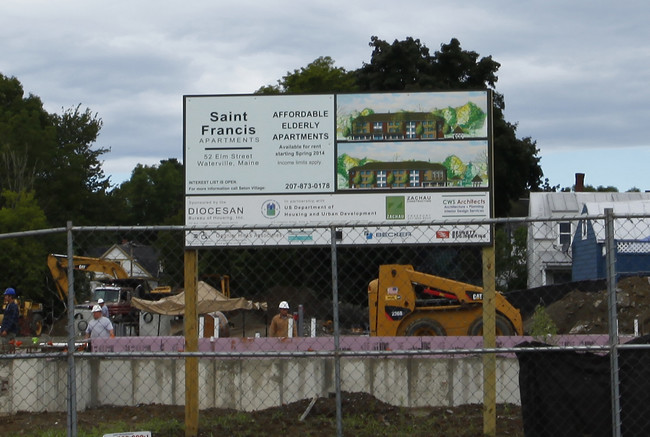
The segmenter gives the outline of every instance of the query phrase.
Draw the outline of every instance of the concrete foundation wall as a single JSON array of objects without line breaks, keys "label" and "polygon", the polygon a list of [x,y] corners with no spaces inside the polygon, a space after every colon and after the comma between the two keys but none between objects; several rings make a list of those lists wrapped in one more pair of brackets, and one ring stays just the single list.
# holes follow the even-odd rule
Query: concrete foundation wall
[{"label": "concrete foundation wall", "polygon": [[[199,408],[229,408],[244,411],[259,410],[317,396],[327,396],[335,391],[333,358],[308,357],[295,359],[199,359]],[[351,392],[366,392],[389,404],[407,407],[432,406],[453,406],[471,403],[482,403],[482,358],[478,356],[458,358],[393,358],[387,359],[341,358],[341,390]],[[79,411],[103,405],[133,406],[143,404],[183,405],[185,394],[185,360],[166,357],[159,359],[88,358],[76,360],[76,398]],[[20,412],[66,411],[67,381],[67,360],[35,359],[0,360],[0,414],[13,414]],[[517,358],[497,357],[497,402],[519,403]]]}]

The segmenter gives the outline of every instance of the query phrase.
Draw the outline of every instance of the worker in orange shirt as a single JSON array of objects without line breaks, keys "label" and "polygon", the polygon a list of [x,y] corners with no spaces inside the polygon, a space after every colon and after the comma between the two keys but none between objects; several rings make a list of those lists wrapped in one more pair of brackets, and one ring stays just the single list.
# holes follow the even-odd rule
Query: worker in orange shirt
[{"label": "worker in orange shirt", "polygon": [[295,322],[289,312],[290,307],[287,301],[282,301],[279,305],[279,313],[274,316],[271,322],[269,330],[269,337],[289,337],[289,325],[293,325],[291,337],[297,337],[297,327]]}]

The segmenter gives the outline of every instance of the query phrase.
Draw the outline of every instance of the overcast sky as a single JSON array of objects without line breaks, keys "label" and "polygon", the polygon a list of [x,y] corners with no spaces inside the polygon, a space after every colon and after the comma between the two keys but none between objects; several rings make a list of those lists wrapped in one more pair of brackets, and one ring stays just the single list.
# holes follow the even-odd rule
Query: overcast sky
[{"label": "overcast sky", "polygon": [[97,113],[105,122],[96,145],[112,149],[104,156],[104,169],[115,184],[127,179],[137,163],[152,165],[169,158],[183,159],[183,95],[251,93],[264,85],[272,85],[286,73],[305,66],[320,56],[331,56],[337,65],[352,71],[371,59],[370,37],[374,35],[389,42],[416,37],[433,52],[456,37],[464,48],[499,61],[497,91],[505,95],[507,121],[518,124],[518,137],[530,137],[537,142],[542,169],[552,185],[573,186],[576,172],[585,173],[585,184],[650,190],[650,141],[646,135],[650,118],[650,3],[643,1],[608,2],[595,0],[477,1],[384,1],[380,0],[238,1],[184,1],[1,0],[0,9],[0,74],[18,79],[26,92],[40,97],[47,111],[57,113],[80,104]]}]

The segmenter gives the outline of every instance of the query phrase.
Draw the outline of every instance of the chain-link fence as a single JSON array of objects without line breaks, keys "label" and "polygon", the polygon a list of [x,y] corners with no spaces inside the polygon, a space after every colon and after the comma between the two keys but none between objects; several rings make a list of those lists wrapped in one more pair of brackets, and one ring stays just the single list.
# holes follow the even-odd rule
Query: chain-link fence
[{"label": "chain-link fence", "polygon": [[[466,232],[466,224],[452,223],[421,224],[408,230],[375,226],[303,229],[204,229],[177,227],[73,227],[1,236],[4,257],[19,257],[21,262],[3,273],[3,286],[15,288],[20,306],[20,329],[14,341],[5,337],[0,362],[0,412],[6,416],[22,411],[67,411],[71,430],[75,429],[76,411],[109,405],[136,406],[144,404],[187,405],[188,387],[196,387],[196,414],[211,408],[251,411],[346,393],[362,393],[403,408],[484,406],[483,431],[498,436],[509,420],[520,424],[518,435],[534,436],[559,435],[648,435],[646,412],[647,332],[650,328],[650,216],[602,214],[540,219],[505,219],[473,224],[475,229],[492,230],[496,249],[447,243],[458,229]],[[197,236],[216,233],[223,241],[217,245],[209,236],[205,247],[196,247]],[[102,334],[101,306],[108,308],[111,326]],[[186,302],[196,307],[197,318],[190,323],[185,316]],[[338,244],[343,231],[360,237],[351,244]],[[496,308],[493,321],[483,320],[483,305]],[[484,326],[495,326],[496,342],[491,347]],[[514,413],[503,419],[493,406],[506,406]],[[338,401],[337,429],[340,434],[344,412]],[[195,242],[193,250],[184,249],[188,238]],[[406,238],[414,244],[395,244]],[[331,245],[312,244],[330,239]],[[488,293],[496,283],[497,295]]]}]

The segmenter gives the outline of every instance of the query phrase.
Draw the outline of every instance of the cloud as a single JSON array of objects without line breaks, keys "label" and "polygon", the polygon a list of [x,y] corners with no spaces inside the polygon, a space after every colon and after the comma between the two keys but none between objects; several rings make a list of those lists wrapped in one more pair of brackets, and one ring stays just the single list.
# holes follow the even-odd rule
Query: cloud
[{"label": "cloud", "polygon": [[621,164],[604,173],[599,163],[590,162],[590,149],[607,153],[606,162],[618,163],[619,149],[640,150],[648,147],[645,124],[650,114],[648,84],[650,80],[650,31],[646,23],[650,5],[639,0],[619,3],[540,1],[520,2],[502,1],[435,2],[420,0],[398,3],[386,1],[242,1],[226,4],[206,0],[160,4],[149,0],[103,2],[31,0],[5,0],[0,8],[0,37],[3,42],[0,73],[19,78],[26,92],[39,96],[50,113],[81,104],[95,112],[105,121],[97,146],[112,148],[105,158],[107,173],[129,174],[123,167],[173,157],[182,158],[182,96],[188,94],[227,94],[250,93],[264,85],[272,85],[288,72],[305,66],[320,56],[331,56],[337,65],[353,71],[370,61],[372,48],[368,44],[373,34],[389,42],[410,36],[418,39],[433,52],[456,37],[464,48],[492,58],[501,64],[496,90],[506,97],[506,119],[518,125],[518,135],[533,137],[540,149],[543,171],[558,183],[573,184],[573,172],[558,163],[565,150],[567,160],[576,158],[572,151],[583,151],[578,162],[607,185],[625,186],[629,177],[641,189],[650,189],[648,172],[631,175]]}]

